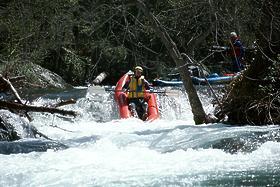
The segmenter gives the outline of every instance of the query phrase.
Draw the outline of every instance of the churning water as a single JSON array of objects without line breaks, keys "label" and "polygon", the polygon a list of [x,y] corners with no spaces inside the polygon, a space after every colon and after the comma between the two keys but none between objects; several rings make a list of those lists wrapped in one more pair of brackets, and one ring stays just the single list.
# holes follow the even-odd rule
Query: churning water
[{"label": "churning water", "polygon": [[[0,186],[144,186],[280,186],[280,135],[279,126],[254,127],[250,126],[241,127],[229,126],[220,123],[196,126],[186,96],[181,93],[170,96],[158,95],[158,101],[161,115],[161,119],[148,123],[135,119],[118,120],[117,104],[113,101],[113,95],[109,92],[103,95],[88,94],[82,95],[85,91],[78,88],[69,92],[56,95],[46,95],[35,100],[33,104],[40,105],[58,102],[57,98],[75,96],[79,98],[76,104],[62,107],[65,109],[78,111],[80,115],[76,119],[57,115],[32,113],[34,119],[32,123],[38,130],[57,142],[66,145],[66,149],[49,149],[45,152],[35,152],[4,155],[0,155],[1,164],[0,177]],[[211,102],[212,97],[204,90],[200,94],[206,113],[214,111]],[[26,138],[29,144],[36,144],[36,140]]]}]

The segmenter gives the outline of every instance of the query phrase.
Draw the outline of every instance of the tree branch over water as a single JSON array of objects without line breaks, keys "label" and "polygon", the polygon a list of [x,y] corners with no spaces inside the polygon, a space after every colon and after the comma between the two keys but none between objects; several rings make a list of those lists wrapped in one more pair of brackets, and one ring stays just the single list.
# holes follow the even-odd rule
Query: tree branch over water
[{"label": "tree branch over water", "polygon": [[45,112],[52,113],[52,114],[56,113],[64,115],[68,115],[76,117],[78,115],[77,112],[73,111],[71,111],[60,109],[47,107],[35,106],[27,105],[16,103],[9,102],[5,101],[0,101],[0,108],[7,109],[17,110],[20,111],[22,110],[28,112]]},{"label": "tree branch over water", "polygon": [[194,118],[195,123],[198,124],[207,123],[207,117],[203,108],[200,100],[191,80],[190,74],[185,66],[184,67],[185,62],[182,57],[175,43],[171,38],[164,28],[162,27],[160,23],[141,0],[137,0],[137,4],[139,8],[143,11],[145,15],[149,20],[151,24],[151,25],[161,39],[168,51],[170,55],[176,64],[177,67],[180,67],[179,70],[181,76],[184,84],[184,86],[188,95]]}]

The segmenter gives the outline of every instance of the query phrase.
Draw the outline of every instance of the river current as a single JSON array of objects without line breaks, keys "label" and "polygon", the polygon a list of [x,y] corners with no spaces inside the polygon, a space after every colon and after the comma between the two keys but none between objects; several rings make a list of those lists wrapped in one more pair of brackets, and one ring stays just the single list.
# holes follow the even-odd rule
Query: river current
[{"label": "river current", "polygon": [[[186,95],[179,90],[168,90],[173,94],[168,96],[161,94],[157,94],[161,118],[152,122],[144,122],[138,119],[118,119],[118,113],[116,104],[113,98],[113,93],[108,91],[103,95],[86,92],[85,88],[77,88],[73,90],[41,96],[32,101],[32,104],[39,106],[58,102],[62,99],[76,98],[78,103],[61,107],[67,110],[73,110],[79,112],[79,116],[75,118],[43,113],[31,113],[33,120],[31,124],[54,141],[67,146],[67,148],[59,149],[51,148],[44,152],[35,152],[12,154],[0,154],[1,169],[0,174],[0,186],[116,186],[225,186],[280,186],[280,127],[276,125],[263,127],[249,126],[231,126],[221,123],[206,124],[195,126],[192,114]],[[207,88],[202,88],[199,93],[204,108],[207,113],[213,112],[212,97]],[[23,141],[36,145],[37,140],[26,137]]]}]

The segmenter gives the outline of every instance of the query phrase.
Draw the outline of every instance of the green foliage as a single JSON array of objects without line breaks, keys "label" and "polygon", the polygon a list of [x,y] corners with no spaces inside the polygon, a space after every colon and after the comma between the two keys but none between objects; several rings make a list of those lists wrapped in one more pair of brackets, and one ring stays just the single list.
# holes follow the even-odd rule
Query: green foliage
[{"label": "green foliage", "polygon": [[[120,75],[137,65],[141,65],[147,68],[145,72],[151,79],[170,71],[175,65],[169,56],[164,46],[151,27],[148,21],[143,14],[132,1],[125,2],[120,0],[62,0],[58,1],[23,0],[19,1],[10,1],[6,6],[5,16],[0,16],[0,23],[7,28],[5,32],[1,32],[0,25],[0,61],[8,61],[33,62],[41,65],[59,74],[71,84],[82,84],[86,81],[90,81],[102,71],[107,71],[111,69],[110,76],[107,83],[114,84]],[[251,45],[255,38],[254,33],[260,21],[260,11],[264,0],[258,1],[236,0],[232,1],[172,0],[154,0],[145,2],[149,8],[174,40],[181,52],[187,53],[197,60],[202,59],[210,53],[208,49],[213,45],[224,45],[229,33],[234,30],[241,35],[247,45]],[[5,33],[8,39],[1,38],[1,33]],[[207,64],[212,59],[208,59],[204,62]],[[72,52],[65,52],[64,48]]]}]

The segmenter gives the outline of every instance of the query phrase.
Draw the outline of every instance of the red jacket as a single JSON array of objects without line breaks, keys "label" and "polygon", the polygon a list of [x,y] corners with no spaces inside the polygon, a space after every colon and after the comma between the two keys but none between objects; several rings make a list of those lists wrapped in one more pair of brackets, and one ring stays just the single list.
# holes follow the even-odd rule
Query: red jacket
[{"label": "red jacket", "polygon": [[230,39],[230,43],[229,48],[227,52],[228,55],[234,58],[236,57],[240,58],[244,57],[244,48],[239,38],[240,37],[233,37]]}]

